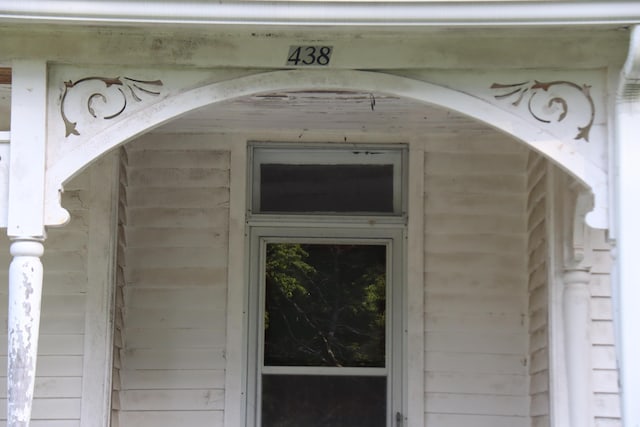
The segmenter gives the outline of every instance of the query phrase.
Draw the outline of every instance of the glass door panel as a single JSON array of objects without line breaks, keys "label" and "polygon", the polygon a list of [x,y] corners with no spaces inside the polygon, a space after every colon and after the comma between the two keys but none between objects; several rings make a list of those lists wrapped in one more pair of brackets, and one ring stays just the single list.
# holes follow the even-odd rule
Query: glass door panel
[{"label": "glass door panel", "polygon": [[262,426],[281,427],[386,427],[386,398],[387,382],[386,377],[289,375],[264,375],[263,381]]},{"label": "glass door panel", "polygon": [[313,426],[352,427],[357,426],[386,426],[388,358],[386,306],[387,302],[387,244],[267,243],[264,271],[263,331],[261,391],[262,399],[261,427]]}]

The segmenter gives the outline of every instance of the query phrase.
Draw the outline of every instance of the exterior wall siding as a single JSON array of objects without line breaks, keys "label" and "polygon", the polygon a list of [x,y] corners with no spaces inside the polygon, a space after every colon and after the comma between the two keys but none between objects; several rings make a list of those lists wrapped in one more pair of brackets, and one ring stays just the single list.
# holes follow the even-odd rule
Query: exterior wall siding
[{"label": "exterior wall siding", "polygon": [[526,239],[526,171],[527,151],[514,142],[494,133],[428,140],[425,147],[425,324],[425,425],[443,427],[463,426],[490,427],[516,427],[529,425],[529,369],[527,365],[528,329]]},{"label": "exterior wall siding", "polygon": [[615,352],[615,336],[613,324],[611,276],[610,274],[612,262],[610,254],[610,247],[606,241],[606,237],[604,231],[594,231],[592,235],[592,246],[594,250],[594,264],[592,268],[590,285],[591,295],[591,320],[592,356],[592,366],[593,410],[595,427],[620,427],[622,424],[620,419],[621,415],[618,375]]},{"label": "exterior wall siding", "polygon": [[527,245],[529,294],[528,301],[529,331],[529,362],[531,409],[531,427],[548,427],[550,423],[549,396],[549,320],[548,251],[546,216],[546,190],[547,182],[546,175],[547,161],[541,156],[533,152],[529,152],[527,170],[527,224],[528,246]]},{"label": "exterior wall siding", "polygon": [[224,401],[225,336],[227,272],[229,177],[229,153],[207,149],[181,149],[177,141],[172,149],[157,148],[148,140],[126,146],[126,198],[124,210],[126,221],[121,238],[127,243],[121,261],[124,275],[123,298],[124,323],[119,376],[120,381],[118,418],[119,426],[221,426],[223,421]]}]

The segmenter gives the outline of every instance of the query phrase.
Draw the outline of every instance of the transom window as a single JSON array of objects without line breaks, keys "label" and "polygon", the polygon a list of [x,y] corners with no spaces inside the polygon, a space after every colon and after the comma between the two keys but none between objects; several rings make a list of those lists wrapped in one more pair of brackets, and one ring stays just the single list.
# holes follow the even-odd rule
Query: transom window
[{"label": "transom window", "polygon": [[[404,221],[402,217],[403,150],[361,150],[311,147],[306,154],[303,148],[287,149],[258,146],[253,151],[250,234],[249,319],[247,426],[266,427],[390,427],[402,418],[404,396],[402,391],[403,305],[402,264]],[[398,219],[381,225],[370,219],[381,216],[394,216]],[[266,226],[261,220],[261,215],[271,218]],[[295,225],[287,218],[296,214]],[[307,184],[311,194],[304,191]]]},{"label": "transom window", "polygon": [[402,188],[403,184],[402,165],[405,151],[380,147],[337,147],[333,146],[300,148],[284,147],[257,146],[252,150],[253,164],[251,170],[252,175],[251,208],[252,213],[302,214],[347,214],[400,215],[403,210]]}]

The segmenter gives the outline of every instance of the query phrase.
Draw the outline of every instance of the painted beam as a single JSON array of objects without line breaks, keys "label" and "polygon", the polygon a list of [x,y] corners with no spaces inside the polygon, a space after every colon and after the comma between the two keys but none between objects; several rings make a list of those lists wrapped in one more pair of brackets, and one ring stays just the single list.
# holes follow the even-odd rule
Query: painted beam
[{"label": "painted beam", "polygon": [[46,143],[47,64],[42,60],[15,61],[12,65],[11,122],[11,150],[9,176],[7,234],[11,237],[32,237],[43,238],[45,234],[44,225],[45,157]]},{"label": "painted beam", "polygon": [[626,25],[640,22],[640,3],[632,0],[612,1],[584,1],[579,4],[569,1],[422,1],[403,1],[393,2],[371,1],[240,1],[226,0],[214,2],[204,0],[180,1],[176,0],[151,3],[143,0],[125,1],[80,1],[0,0],[0,22],[38,22],[81,24],[117,24],[134,25],[147,24],[210,25],[317,26],[373,26],[382,27],[405,26],[486,26],[611,24]]}]

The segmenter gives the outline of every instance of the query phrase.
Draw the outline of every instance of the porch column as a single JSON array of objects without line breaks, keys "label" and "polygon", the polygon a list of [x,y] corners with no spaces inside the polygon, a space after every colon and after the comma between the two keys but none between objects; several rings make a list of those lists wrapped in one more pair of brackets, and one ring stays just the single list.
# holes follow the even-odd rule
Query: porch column
[{"label": "porch column", "polygon": [[43,269],[40,259],[43,253],[43,245],[41,241],[26,239],[18,239],[12,241],[10,249],[13,259],[10,265],[9,272],[8,352],[8,365],[7,382],[8,386],[7,415],[7,425],[13,427],[29,426],[34,388],[40,319]]},{"label": "porch column", "polygon": [[28,427],[30,422],[35,379],[39,332],[43,271],[40,259],[43,253],[43,242],[45,237],[44,218],[46,127],[47,66],[45,61],[20,60],[12,62],[12,90],[8,205],[7,232],[12,242],[10,248],[13,258],[9,268],[8,366],[7,371],[7,427]]},{"label": "porch column", "polygon": [[640,330],[640,221],[640,192],[638,186],[640,182],[640,26],[635,26],[632,31],[628,58],[622,71],[616,102],[615,118],[616,122],[615,163],[617,174],[613,175],[616,200],[614,213],[615,235],[617,246],[615,296],[615,320],[617,332],[618,361],[620,374],[623,426],[628,427],[640,427]]},{"label": "porch column", "polygon": [[577,268],[573,269],[566,269],[563,276],[564,282],[563,302],[564,332],[566,367],[570,423],[571,427],[591,426],[590,402],[591,398],[591,363],[590,359],[591,347],[591,342],[589,330],[590,326],[590,294],[589,285],[590,275],[588,270]]},{"label": "porch column", "polygon": [[591,193],[579,183],[567,177],[560,178],[557,189],[562,211],[561,231],[564,243],[562,286],[562,310],[564,361],[566,380],[568,427],[587,427],[593,424],[593,416],[591,408],[592,396],[591,337],[590,332],[591,324],[590,301],[590,272],[593,261],[591,229],[586,225],[585,217],[593,209],[593,199]]}]

